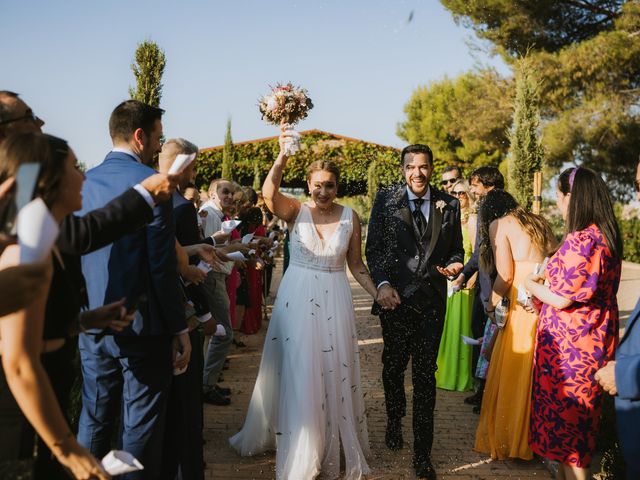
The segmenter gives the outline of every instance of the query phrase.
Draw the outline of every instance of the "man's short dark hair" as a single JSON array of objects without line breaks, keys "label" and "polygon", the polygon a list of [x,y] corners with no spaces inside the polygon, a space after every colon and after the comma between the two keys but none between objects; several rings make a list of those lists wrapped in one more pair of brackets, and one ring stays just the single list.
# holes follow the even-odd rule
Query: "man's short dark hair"
[{"label": "man's short dark hair", "polygon": [[403,148],[402,152],[400,157],[401,165],[404,165],[404,159],[406,154],[425,154],[428,158],[430,164],[433,165],[433,154],[429,146],[422,144],[412,144],[414,145],[409,145]]},{"label": "man's short dark hair", "polygon": [[[11,115],[12,111],[4,102],[0,101],[0,122],[4,122],[10,120]],[[5,97],[14,98],[18,98],[19,94],[11,91],[5,90],[0,90],[0,98]]]},{"label": "man's short dark hair", "polygon": [[443,169],[442,174],[444,174],[449,172],[456,171],[457,173],[458,178],[462,178],[462,171],[460,167],[456,165],[448,165]]},{"label": "man's short dark hair", "polygon": [[156,120],[160,120],[165,110],[148,105],[136,100],[128,100],[119,104],[112,113],[109,122],[109,128],[111,139],[130,140],[136,129],[141,128],[147,135],[151,134]]},{"label": "man's short dark hair", "polygon": [[486,166],[481,167],[473,171],[469,178],[471,180],[476,179],[486,187],[493,187],[497,189],[504,189],[504,177],[496,167]]}]

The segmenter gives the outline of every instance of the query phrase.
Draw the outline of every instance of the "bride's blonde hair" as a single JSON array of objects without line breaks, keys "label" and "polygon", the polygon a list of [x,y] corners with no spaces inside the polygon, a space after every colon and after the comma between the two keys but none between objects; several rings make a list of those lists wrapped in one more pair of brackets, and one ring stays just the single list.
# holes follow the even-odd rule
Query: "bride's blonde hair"
[{"label": "bride's blonde hair", "polygon": [[306,180],[309,181],[313,173],[320,171],[325,171],[329,172],[333,174],[336,180],[336,184],[340,183],[339,182],[340,174],[340,170],[336,163],[330,160],[317,160],[310,164],[307,168],[307,175]]}]

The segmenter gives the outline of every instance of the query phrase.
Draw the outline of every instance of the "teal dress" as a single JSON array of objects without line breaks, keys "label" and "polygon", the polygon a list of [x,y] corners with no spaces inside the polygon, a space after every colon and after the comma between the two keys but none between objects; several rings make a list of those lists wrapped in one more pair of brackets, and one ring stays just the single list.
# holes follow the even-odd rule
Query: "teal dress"
[{"label": "teal dress", "polygon": [[[437,387],[449,390],[464,391],[472,389],[472,347],[463,343],[461,335],[472,337],[471,322],[474,297],[474,290],[464,289],[448,296],[444,328],[438,352],[436,377]],[[472,245],[466,228],[463,226],[462,230],[463,236],[463,243],[465,250],[465,262],[472,254]]]}]

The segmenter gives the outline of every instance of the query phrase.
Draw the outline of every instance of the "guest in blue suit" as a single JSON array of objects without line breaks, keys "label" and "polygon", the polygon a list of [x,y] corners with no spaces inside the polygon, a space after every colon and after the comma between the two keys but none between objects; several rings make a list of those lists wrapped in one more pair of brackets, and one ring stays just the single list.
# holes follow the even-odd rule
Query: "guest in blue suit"
[{"label": "guest in blue suit", "polygon": [[[618,437],[627,466],[627,480],[640,480],[640,300],[627,321],[625,332],[616,352],[616,360],[609,363],[596,373],[596,378],[605,390],[616,396],[615,401]],[[635,187],[638,200],[640,200],[640,161],[636,171]]]},{"label": "guest in blue suit", "polygon": [[[107,453],[118,413],[122,411],[122,434],[119,447],[133,454],[144,466],[144,470],[122,477],[129,479],[159,478],[166,403],[174,369],[188,365],[191,349],[187,325],[185,321],[177,271],[172,202],[168,201],[153,206],[153,221],[144,228],[123,237],[104,248],[83,257],[82,262],[91,309],[126,296],[129,309],[137,311],[131,326],[120,334],[97,335],[95,331],[82,334],[79,341],[83,379],[83,407],[80,419],[78,440],[99,458]],[[87,172],[83,191],[85,212],[99,208],[155,172],[149,165],[160,148],[162,110],[130,99],[118,105],[110,117],[109,128],[114,147],[101,164]]]}]

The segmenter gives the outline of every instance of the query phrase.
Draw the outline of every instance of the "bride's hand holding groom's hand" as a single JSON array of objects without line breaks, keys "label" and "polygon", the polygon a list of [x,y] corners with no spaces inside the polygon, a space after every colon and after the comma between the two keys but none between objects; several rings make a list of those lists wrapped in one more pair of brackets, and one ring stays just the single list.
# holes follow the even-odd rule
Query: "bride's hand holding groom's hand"
[{"label": "bride's hand holding groom's hand", "polygon": [[395,288],[390,285],[386,283],[378,288],[377,293],[375,300],[382,308],[384,310],[393,310],[402,303],[399,295]]}]

